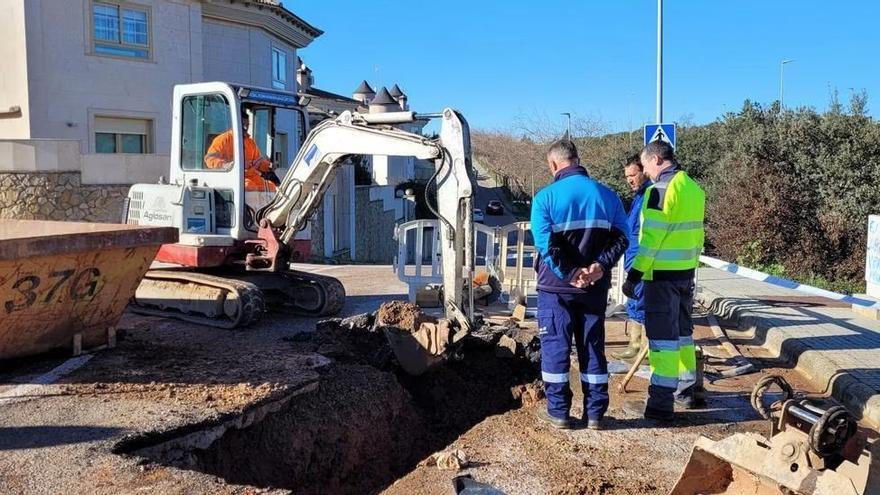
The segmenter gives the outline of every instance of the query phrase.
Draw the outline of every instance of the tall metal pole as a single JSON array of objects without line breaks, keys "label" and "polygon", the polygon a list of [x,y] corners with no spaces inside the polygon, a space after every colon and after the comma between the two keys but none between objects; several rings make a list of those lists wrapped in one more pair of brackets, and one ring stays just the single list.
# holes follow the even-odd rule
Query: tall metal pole
[{"label": "tall metal pole", "polygon": [[564,112],[560,114],[568,117],[568,122],[567,120],[568,137],[570,141],[572,139],[571,128],[571,113],[569,112]]},{"label": "tall metal pole", "polygon": [[784,108],[784,66],[789,63],[794,62],[793,58],[786,60],[782,60],[780,63],[780,94],[779,98],[780,102],[780,108]]},{"label": "tall metal pole", "polygon": [[779,97],[780,103],[780,107],[784,109],[784,71],[785,61],[781,61],[780,66],[780,93]]},{"label": "tall metal pole", "polygon": [[535,194],[534,177],[534,172],[533,168],[530,172],[531,184],[531,196],[533,199]]},{"label": "tall metal pole", "polygon": [[663,0],[658,0],[657,27],[657,76],[656,99],[656,123],[663,123],[663,97],[662,84],[663,36]]}]

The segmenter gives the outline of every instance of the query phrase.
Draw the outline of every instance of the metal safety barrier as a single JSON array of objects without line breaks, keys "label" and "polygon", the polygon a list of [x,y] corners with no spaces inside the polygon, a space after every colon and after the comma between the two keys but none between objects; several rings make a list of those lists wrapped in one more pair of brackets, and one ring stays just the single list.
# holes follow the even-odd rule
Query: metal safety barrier
[{"label": "metal safety barrier", "polygon": [[[430,285],[442,283],[442,265],[440,257],[440,230],[438,220],[432,219],[410,221],[399,225],[395,229],[394,237],[398,243],[398,253],[394,263],[394,270],[400,280],[408,285],[408,297],[411,302],[415,302],[418,291]],[[475,224],[475,268],[478,272],[481,268],[494,274],[496,260],[496,229],[480,224]]]},{"label": "metal safety barrier", "polygon": [[500,259],[504,261],[497,264],[496,269],[497,276],[504,290],[504,301],[513,304],[521,300],[526,301],[526,307],[536,307],[536,301],[530,301],[530,297],[535,290],[536,276],[533,268],[536,251],[534,246],[530,228],[530,222],[518,222],[498,228],[497,238],[499,242],[498,250]]},{"label": "metal safety barrier", "polygon": [[[534,266],[536,251],[531,233],[530,222],[517,222],[506,226],[490,227],[480,223],[475,224],[475,268],[477,272],[484,270],[497,277],[502,286],[501,302],[514,305],[525,300],[527,308],[534,310],[537,306],[536,277]],[[416,220],[400,224],[395,231],[395,238],[398,242],[398,254],[395,260],[395,271],[399,279],[408,285],[409,300],[415,302],[418,291],[429,285],[442,283],[442,266],[440,255],[439,222],[433,220]],[[622,284],[625,278],[622,261],[612,269],[612,281],[606,315],[611,316],[624,310],[626,299],[622,291]]]}]

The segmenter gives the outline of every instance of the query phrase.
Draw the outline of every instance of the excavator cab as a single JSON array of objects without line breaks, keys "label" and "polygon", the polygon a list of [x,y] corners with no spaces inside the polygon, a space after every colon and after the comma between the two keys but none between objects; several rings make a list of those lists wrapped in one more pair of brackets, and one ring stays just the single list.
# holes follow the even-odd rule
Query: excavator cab
[{"label": "excavator cab", "polygon": [[181,219],[181,233],[221,237],[241,241],[255,237],[257,229],[255,212],[274,197],[274,185],[251,172],[255,156],[259,156],[263,164],[274,162],[278,175],[283,175],[287,164],[284,160],[298,148],[299,135],[307,133],[308,119],[294,94],[258,88],[218,83],[200,83],[175,86],[174,95],[171,152],[171,164],[168,179],[171,184],[203,185],[212,188],[212,201],[205,201],[203,205],[213,208],[190,208]]}]

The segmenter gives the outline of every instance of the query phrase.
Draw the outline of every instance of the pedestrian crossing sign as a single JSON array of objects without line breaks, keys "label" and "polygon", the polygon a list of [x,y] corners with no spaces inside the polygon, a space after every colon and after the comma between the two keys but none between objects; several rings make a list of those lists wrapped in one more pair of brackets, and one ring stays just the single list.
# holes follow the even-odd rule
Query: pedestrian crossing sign
[{"label": "pedestrian crossing sign", "polygon": [[658,140],[666,141],[668,143],[674,148],[676,147],[676,128],[674,123],[662,123],[660,124],[648,124],[644,126],[644,144],[646,145],[651,142]]}]

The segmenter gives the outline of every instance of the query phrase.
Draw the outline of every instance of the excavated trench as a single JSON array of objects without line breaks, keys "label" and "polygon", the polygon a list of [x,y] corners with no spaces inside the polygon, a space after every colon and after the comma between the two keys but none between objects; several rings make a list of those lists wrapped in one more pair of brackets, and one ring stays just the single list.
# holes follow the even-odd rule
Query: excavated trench
[{"label": "excavated trench", "polygon": [[440,450],[487,417],[519,407],[523,401],[534,400],[540,389],[535,386],[539,373],[536,365],[537,339],[513,327],[484,327],[462,341],[455,357],[415,378],[399,371],[384,336],[373,329],[373,315],[363,315],[352,319],[323,321],[313,334],[290,340],[295,351],[321,353],[333,361],[321,369],[317,388],[251,414],[246,421],[236,417],[201,431],[193,431],[149,445],[137,441],[120,453],[138,455],[156,463],[204,472],[221,477],[231,483],[293,490],[297,493],[375,493],[416,467],[419,461]]}]

